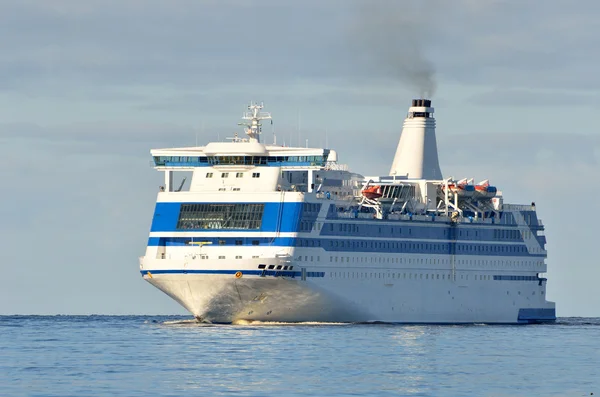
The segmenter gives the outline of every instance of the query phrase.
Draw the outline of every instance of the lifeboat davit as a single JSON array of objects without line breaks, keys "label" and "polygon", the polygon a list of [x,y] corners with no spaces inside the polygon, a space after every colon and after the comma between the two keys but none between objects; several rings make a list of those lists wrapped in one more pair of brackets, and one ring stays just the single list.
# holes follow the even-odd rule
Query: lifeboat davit
[{"label": "lifeboat davit", "polygon": [[362,193],[366,198],[371,199],[376,199],[381,197],[382,193],[381,186],[377,185],[373,186],[370,186],[364,189],[363,189]]},{"label": "lifeboat davit", "polygon": [[497,188],[489,185],[489,180],[485,180],[474,186],[477,199],[478,198],[482,198],[486,199],[493,198],[497,193]]}]

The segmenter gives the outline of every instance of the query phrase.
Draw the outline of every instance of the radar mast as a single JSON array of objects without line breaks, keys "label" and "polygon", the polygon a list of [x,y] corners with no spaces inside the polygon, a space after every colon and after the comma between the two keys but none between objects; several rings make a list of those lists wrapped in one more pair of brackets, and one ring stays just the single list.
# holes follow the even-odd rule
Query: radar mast
[{"label": "radar mast", "polygon": [[237,124],[245,126],[245,132],[248,136],[250,142],[260,142],[259,135],[261,131],[262,124],[259,121],[267,119],[272,119],[270,112],[261,112],[264,106],[262,102],[260,104],[252,102],[248,107],[248,111],[243,113],[242,119],[246,120],[248,121],[239,123]]}]

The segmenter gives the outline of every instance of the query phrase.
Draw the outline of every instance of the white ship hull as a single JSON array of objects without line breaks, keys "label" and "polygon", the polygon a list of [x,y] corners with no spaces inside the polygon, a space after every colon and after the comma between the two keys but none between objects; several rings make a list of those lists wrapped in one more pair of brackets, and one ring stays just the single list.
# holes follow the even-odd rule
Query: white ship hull
[{"label": "white ship hull", "polygon": [[[459,277],[454,281],[449,270],[429,270],[416,273],[414,269],[382,269],[352,268],[353,272],[341,272],[337,269],[323,268],[323,277],[308,277],[303,280],[300,272],[281,272],[276,276],[272,270],[263,276],[256,274],[261,272],[249,269],[245,271],[240,263],[236,269],[214,271],[195,270],[203,273],[198,275],[193,269],[177,270],[177,261],[170,261],[173,265],[172,273],[163,273],[159,270],[142,270],[144,279],[176,300],[199,320],[217,323],[230,323],[240,321],[305,322],[373,322],[441,324],[484,323],[514,324],[554,320],[554,303],[545,301],[541,283],[531,281],[473,280],[473,271],[469,280]],[[417,279],[403,279],[404,273],[411,272]],[[354,274],[348,277],[336,277],[332,275],[341,273]],[[241,272],[241,277],[236,277],[236,272]]]},{"label": "white ship hull", "polygon": [[366,316],[348,311],[343,301],[335,301],[332,295],[313,284],[301,283],[297,280],[280,277],[263,278],[256,276],[246,276],[236,280],[234,276],[212,275],[190,275],[182,276],[167,275],[160,277],[146,278],[151,284],[165,292],[179,302],[199,320],[217,323],[232,323],[240,320],[257,321],[298,322],[316,321],[323,322],[344,322],[365,321]]}]

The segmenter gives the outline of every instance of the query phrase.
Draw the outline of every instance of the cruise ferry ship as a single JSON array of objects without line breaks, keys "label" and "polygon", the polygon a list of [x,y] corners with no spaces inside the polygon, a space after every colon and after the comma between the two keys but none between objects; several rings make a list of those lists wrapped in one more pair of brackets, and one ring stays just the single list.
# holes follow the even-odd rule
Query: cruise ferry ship
[{"label": "cruise ferry ship", "polygon": [[485,180],[480,182],[443,176],[438,162],[434,110],[429,99],[415,99],[409,108],[388,176],[365,176],[351,171],[339,161],[337,151],[327,148],[303,148],[261,143],[261,123],[272,118],[260,104],[252,103],[243,115],[245,136],[195,147],[152,149],[155,170],[164,172],[164,186],[160,186],[145,255],[140,260],[141,277],[181,304],[200,321],[222,323],[249,321],[304,322],[481,323],[517,324],[555,321],[555,303],[546,300],[546,242],[543,223],[537,216],[535,204],[519,205],[505,203],[502,192]]}]

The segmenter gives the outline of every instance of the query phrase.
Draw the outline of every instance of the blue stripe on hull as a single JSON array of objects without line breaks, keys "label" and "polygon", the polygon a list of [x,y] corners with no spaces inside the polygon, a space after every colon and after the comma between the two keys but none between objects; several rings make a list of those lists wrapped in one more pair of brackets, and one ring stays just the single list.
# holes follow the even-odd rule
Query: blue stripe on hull
[{"label": "blue stripe on hull", "polygon": [[[150,273],[155,274],[214,274],[227,275],[225,274],[235,275],[239,270],[207,270],[185,269],[168,269],[166,270],[149,270]],[[297,271],[277,270],[262,270],[246,270],[240,271],[245,275],[274,276],[297,277],[301,276],[301,272]],[[495,276],[492,277],[496,281],[502,280],[509,281],[539,281],[540,279],[535,276]],[[307,272],[307,277],[325,277],[325,272]],[[146,270],[139,270],[143,276],[149,272]],[[530,315],[530,312],[525,312],[524,317]],[[551,310],[549,309],[534,309],[537,310]],[[523,310],[535,310],[533,309],[520,309]]]},{"label": "blue stripe on hull", "polygon": [[[291,247],[295,245],[297,239],[286,237],[270,237],[266,238],[262,237],[237,237],[233,238],[229,237],[225,238],[221,237],[196,237],[192,238],[186,237],[150,237],[148,241],[148,246],[188,246],[195,242],[207,242],[212,245],[237,246],[253,246],[257,245],[266,246],[278,246]],[[219,243],[223,241],[223,245]]]},{"label": "blue stripe on hull", "polygon": [[[166,270],[140,270],[141,275],[145,275],[149,273],[153,275],[158,274],[201,274],[224,275],[235,275],[239,270],[211,270],[179,269],[168,269]],[[301,277],[301,272],[297,271],[271,270],[241,270],[242,275],[269,276],[280,277],[280,276],[293,278],[297,277]],[[306,277],[325,277],[325,272],[306,272]]]},{"label": "blue stripe on hull", "polygon": [[535,281],[546,280],[540,278],[536,276],[532,276],[512,275],[495,275],[494,274],[493,279],[497,281],[499,280],[508,281]]},{"label": "blue stripe on hull", "polygon": [[400,240],[375,240],[312,238],[274,237],[180,237],[149,237],[148,246],[188,246],[193,242],[208,242],[212,245],[233,246],[270,246],[320,248],[330,253],[380,253],[403,254],[418,254],[480,256],[495,257],[499,256],[506,257],[534,257],[545,258],[546,254],[529,254],[525,245],[474,244],[447,242],[430,242],[426,243]]},{"label": "blue stripe on hull", "polygon": [[521,322],[531,323],[546,322],[552,322],[556,320],[555,308],[520,308],[518,316],[518,321]]}]

